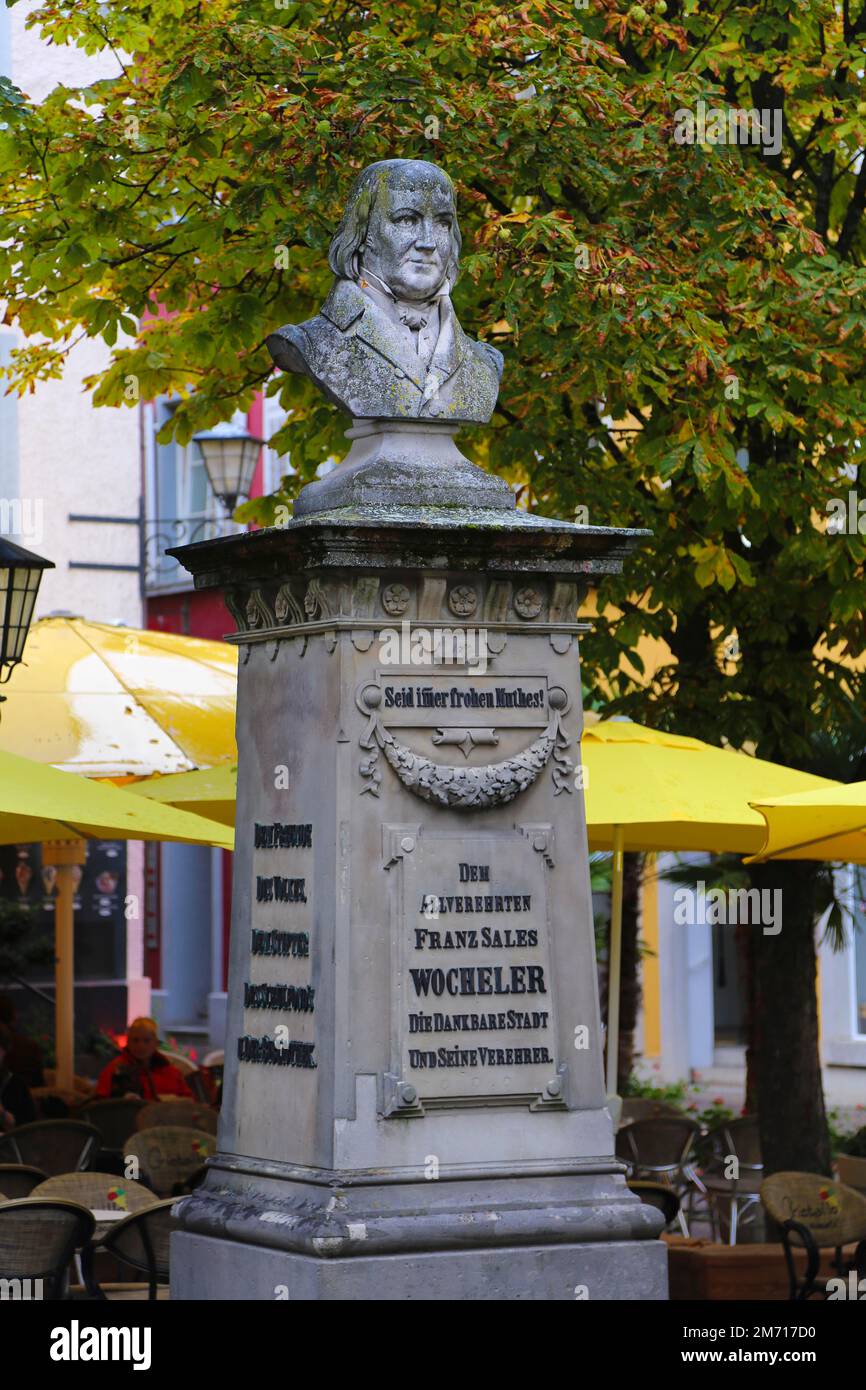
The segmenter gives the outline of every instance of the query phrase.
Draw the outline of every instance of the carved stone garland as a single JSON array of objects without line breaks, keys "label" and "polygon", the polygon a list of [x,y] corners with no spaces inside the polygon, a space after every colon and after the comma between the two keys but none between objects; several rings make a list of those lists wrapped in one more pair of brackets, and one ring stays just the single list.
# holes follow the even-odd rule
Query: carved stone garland
[{"label": "carved stone garland", "polygon": [[359,742],[369,755],[361,761],[360,770],[368,784],[361,791],[378,797],[382,778],[376,765],[378,761],[377,744],[405,787],[423,800],[446,807],[481,809],[506,804],[532,785],[549,761],[553,760],[552,775],[556,794],[572,791],[573,763],[563,750],[571,744],[562,728],[561,715],[567,706],[567,693],[558,686],[551,689],[549,697],[551,712],[547,728],[526,750],[507,759],[481,767],[461,768],[433,761],[399,743],[383,725],[378,709],[381,701],[381,692],[376,685],[367,685],[359,692],[358,707],[370,717],[367,727]]}]

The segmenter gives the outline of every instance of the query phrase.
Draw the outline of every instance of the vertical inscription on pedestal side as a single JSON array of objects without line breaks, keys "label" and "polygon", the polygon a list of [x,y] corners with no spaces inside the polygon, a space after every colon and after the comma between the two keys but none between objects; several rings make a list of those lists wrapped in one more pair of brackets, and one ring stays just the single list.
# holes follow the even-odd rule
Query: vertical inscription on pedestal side
[{"label": "vertical inscription on pedestal side", "polygon": [[[254,926],[251,930],[250,953],[250,975],[259,974],[253,964],[261,958],[269,978],[251,979],[244,981],[245,1034],[237,1040],[239,1061],[311,1070],[317,1067],[314,1030],[315,990],[310,979],[310,903],[307,887],[312,878],[305,852],[312,852],[312,828],[311,824],[256,823],[254,828],[255,880]],[[281,851],[278,862],[281,872],[273,872],[274,859],[270,851]],[[272,1031],[262,1032],[262,1019],[275,1020]],[[247,1018],[248,1012],[254,1015],[255,1024]]]}]

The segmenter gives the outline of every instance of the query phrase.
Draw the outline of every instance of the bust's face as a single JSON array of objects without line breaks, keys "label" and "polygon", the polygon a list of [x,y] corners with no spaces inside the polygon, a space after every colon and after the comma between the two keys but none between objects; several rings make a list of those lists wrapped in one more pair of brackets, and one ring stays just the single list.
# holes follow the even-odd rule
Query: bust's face
[{"label": "bust's face", "polygon": [[370,270],[385,282],[399,298],[411,301],[427,300],[442,287],[452,252],[451,228],[455,219],[455,211],[450,191],[446,184],[435,178],[411,184],[392,174],[376,198],[367,233],[367,244],[362,253],[362,267]]}]

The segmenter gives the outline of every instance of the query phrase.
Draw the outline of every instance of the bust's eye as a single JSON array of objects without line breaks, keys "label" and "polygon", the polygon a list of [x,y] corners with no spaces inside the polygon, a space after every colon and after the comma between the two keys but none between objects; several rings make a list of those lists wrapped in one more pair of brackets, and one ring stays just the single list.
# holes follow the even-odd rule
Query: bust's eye
[{"label": "bust's eye", "polygon": [[409,212],[397,214],[393,220],[398,223],[413,223],[417,221],[417,214]]}]

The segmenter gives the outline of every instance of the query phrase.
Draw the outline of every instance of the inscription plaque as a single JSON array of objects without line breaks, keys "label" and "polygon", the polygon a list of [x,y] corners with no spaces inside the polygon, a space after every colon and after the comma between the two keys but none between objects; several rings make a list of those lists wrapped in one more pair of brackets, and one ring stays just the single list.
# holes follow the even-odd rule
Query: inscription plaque
[{"label": "inscription plaque", "polygon": [[385,826],[386,866],[394,878],[392,898],[394,956],[393,1071],[397,1090],[415,1092],[421,1105],[447,1105],[509,1097],[522,1102],[542,1094],[558,1073],[549,913],[549,876],[553,870],[551,827],[522,827],[463,836],[418,826]]},{"label": "inscription plaque", "polygon": [[[311,906],[306,886],[311,880],[312,825],[306,824],[256,823],[254,827],[254,851],[256,862],[253,926],[250,933],[250,974],[257,959],[263,957],[268,976],[263,980],[244,980],[244,1034],[236,1040],[239,1062],[312,1070],[316,1069],[314,1022],[315,990],[310,981]],[[271,1026],[272,1032],[261,1031]]]}]

